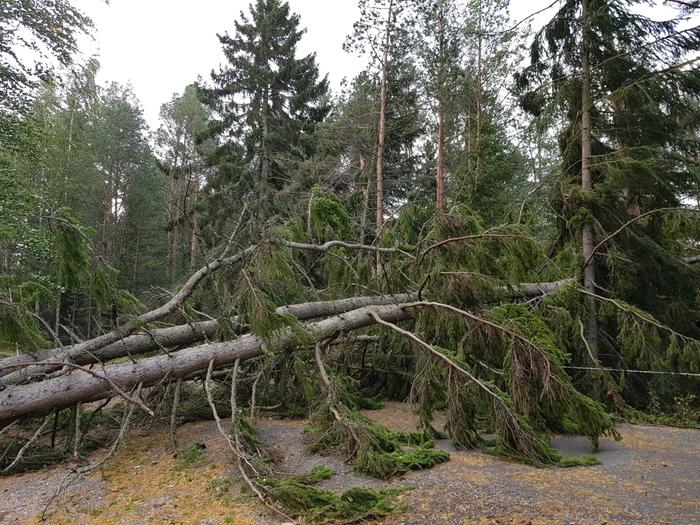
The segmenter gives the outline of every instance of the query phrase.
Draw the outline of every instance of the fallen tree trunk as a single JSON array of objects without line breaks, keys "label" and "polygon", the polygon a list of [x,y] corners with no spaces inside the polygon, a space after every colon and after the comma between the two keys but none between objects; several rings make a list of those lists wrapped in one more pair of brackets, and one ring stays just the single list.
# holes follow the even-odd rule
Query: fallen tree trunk
[{"label": "fallen tree trunk", "polygon": [[[67,347],[67,351],[77,354],[89,354],[110,344],[120,342],[144,325],[161,319],[174,312],[191,296],[202,281],[209,275],[222,268],[230,267],[244,260],[253,254],[262,245],[252,245],[231,256],[219,258],[207,263],[193,274],[179,290],[166,303],[116,327],[112,330],[95,338]],[[383,247],[353,243],[337,240],[328,241],[323,244],[310,244],[276,239],[269,241],[269,244],[283,246],[294,249],[319,252],[324,253],[335,247],[341,247],[351,250],[361,250],[382,253],[393,253],[413,257],[412,255],[398,248]]]},{"label": "fallen tree trunk", "polygon": [[[45,414],[53,410],[72,406],[76,403],[94,401],[112,395],[114,391],[111,382],[126,392],[140,383],[144,387],[153,385],[165,379],[183,378],[197,372],[206,370],[212,360],[215,368],[234,364],[238,360],[244,361],[263,355],[264,340],[255,335],[245,335],[232,341],[202,345],[168,354],[142,359],[135,363],[108,365],[94,370],[92,374],[77,370],[69,374],[26,385],[15,385],[0,392],[0,424],[20,417]],[[410,311],[402,309],[401,305],[385,305],[364,307],[305,325],[307,331],[314,340],[321,340],[371,325],[375,323],[372,313],[389,322],[397,322],[411,318]],[[274,346],[280,348],[291,348],[297,341],[297,335],[288,328],[274,339]]]},{"label": "fallen tree trunk", "polygon": [[[44,363],[48,361],[54,363],[67,361],[76,364],[83,365],[108,361],[118,358],[142,354],[163,348],[193,344],[214,337],[219,327],[219,321],[213,320],[153,330],[148,333],[135,334],[90,352],[79,346],[71,346],[60,349],[41,350],[32,354],[23,354],[0,360],[0,387],[21,383],[28,380],[60,369],[60,365]],[[291,315],[302,321],[334,315],[366,306],[395,304],[417,300],[417,294],[395,294],[379,296],[361,296],[335,300],[309,302],[283,306],[275,310],[278,315]],[[236,317],[231,320],[235,332],[240,333],[246,329]]]}]

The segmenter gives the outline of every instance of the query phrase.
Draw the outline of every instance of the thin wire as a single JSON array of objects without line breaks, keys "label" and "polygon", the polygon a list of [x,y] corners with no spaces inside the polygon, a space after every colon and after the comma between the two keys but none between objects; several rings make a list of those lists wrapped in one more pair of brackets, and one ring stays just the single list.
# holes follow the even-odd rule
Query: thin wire
[{"label": "thin wire", "polygon": [[684,376],[689,377],[700,377],[700,373],[680,372],[655,371],[647,370],[621,369],[617,368],[597,367],[564,366],[563,366],[562,368],[567,369],[584,370],[607,371],[625,372],[645,374],[662,375]]}]

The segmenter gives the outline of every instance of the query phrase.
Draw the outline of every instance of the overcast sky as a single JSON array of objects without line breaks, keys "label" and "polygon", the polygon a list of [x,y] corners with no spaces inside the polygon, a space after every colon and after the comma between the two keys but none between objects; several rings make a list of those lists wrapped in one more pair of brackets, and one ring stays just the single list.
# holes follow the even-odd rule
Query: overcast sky
[{"label": "overcast sky", "polygon": [[[210,72],[222,62],[223,57],[216,33],[233,32],[233,23],[242,9],[246,11],[250,0],[111,0],[108,6],[103,0],[74,0],[75,5],[92,18],[95,23],[93,39],[84,38],[80,45],[83,56],[97,55],[102,66],[99,78],[100,82],[115,81],[131,85],[143,108],[147,121],[152,128],[157,127],[160,106],[200,75],[207,80]],[[328,74],[332,87],[337,88],[344,77],[350,78],[363,67],[364,61],[343,51],[342,44],[359,15],[355,0],[288,0],[293,10],[301,16],[301,24],[308,29],[300,47],[301,53],[316,52],[321,71]],[[514,20],[519,20],[550,4],[552,0],[511,0],[511,15]],[[550,13],[544,13],[537,18],[543,21]]]}]

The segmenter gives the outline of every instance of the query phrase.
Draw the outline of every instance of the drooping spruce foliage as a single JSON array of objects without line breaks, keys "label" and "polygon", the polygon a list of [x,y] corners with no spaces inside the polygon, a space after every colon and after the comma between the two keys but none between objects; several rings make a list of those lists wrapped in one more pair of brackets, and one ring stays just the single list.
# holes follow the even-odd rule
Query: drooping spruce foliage
[{"label": "drooping spruce foliage", "polygon": [[[158,329],[164,324],[216,323],[216,329],[192,343],[230,340],[247,331],[262,339],[265,354],[223,371],[210,362],[205,390],[196,382],[203,370],[168,384],[168,376],[149,393],[161,417],[232,417],[230,426],[219,425],[255,493],[292,516],[319,521],[380,517],[393,509],[395,493],[358,489],[339,495],[314,486],[331,475],[326,468],[298,477],[277,477],[254,424],[258,406],[271,407],[283,416],[308,418],[310,449],[343,455],[359,473],[385,478],[436,465],[450,458],[434,441],[447,437],[460,448],[473,448],[540,466],[592,465],[595,457],[565,457],[549,444],[554,433],[587,436],[594,450],[602,437],[619,438],[611,413],[629,417],[632,407],[673,409],[675,396],[691,406],[699,387],[696,377],[639,374],[625,371],[700,372],[698,255],[698,69],[691,59],[700,42],[700,33],[683,18],[659,23],[636,13],[637,1],[566,0],[533,41],[530,65],[513,78],[526,26],[510,21],[504,2],[391,0],[362,6],[349,49],[366,55],[369,66],[332,97],[313,56],[298,57],[301,19],[281,0],[257,0],[221,41],[227,61],[210,81],[188,86],[163,106],[154,149],[133,93],[119,85],[101,86],[94,80],[98,64],[92,60],[62,85],[47,83],[26,112],[3,115],[0,179],[9,189],[0,196],[1,301],[0,350],[14,353],[65,345],[109,331],[149,304],[163,304],[197,269],[206,276],[177,308],[140,329]],[[304,323],[279,308],[290,304],[384,294],[402,294],[403,321],[392,323],[368,311],[374,325],[352,333],[335,333],[317,342]],[[414,401],[420,423],[414,431],[399,431],[380,425],[363,411],[379,407],[384,399]],[[590,60],[593,190],[582,191],[583,51]],[[591,261],[580,255],[582,225],[592,226],[596,245]],[[593,318],[601,329],[597,356],[585,332]],[[582,286],[581,271],[591,262],[597,275],[593,290]],[[154,345],[151,351],[187,353],[191,349]],[[380,172],[384,193],[375,207]],[[226,259],[251,246],[243,258]]]},{"label": "drooping spruce foliage", "polygon": [[[691,58],[700,45],[700,29],[689,24],[685,15],[659,22],[639,13],[638,7],[647,2],[588,2],[588,20],[582,20],[582,1],[565,1],[553,18],[536,35],[531,50],[531,65],[516,77],[524,109],[535,116],[556,106],[566,120],[559,133],[561,173],[550,180],[552,207],[562,254],[576,246],[576,233],[584,222],[593,222],[597,241],[602,243],[594,260],[599,294],[632,305],[627,312],[608,300],[601,305],[600,320],[607,335],[601,357],[606,365],[622,368],[663,368],[677,359],[676,337],[668,332],[659,338],[636,325],[634,339],[622,335],[630,328],[629,313],[637,307],[690,337],[698,338],[697,269],[682,262],[684,251],[697,231],[697,211],[673,211],[687,206],[697,187],[697,125],[694,121],[700,86],[700,70]],[[581,53],[582,31],[586,31],[591,75],[593,192],[587,196],[580,192],[581,154]],[[649,382],[634,376],[632,387],[648,392]],[[651,379],[651,383],[669,394],[667,379]],[[635,221],[635,217],[649,213],[649,217]],[[654,342],[644,342],[648,335]]]}]

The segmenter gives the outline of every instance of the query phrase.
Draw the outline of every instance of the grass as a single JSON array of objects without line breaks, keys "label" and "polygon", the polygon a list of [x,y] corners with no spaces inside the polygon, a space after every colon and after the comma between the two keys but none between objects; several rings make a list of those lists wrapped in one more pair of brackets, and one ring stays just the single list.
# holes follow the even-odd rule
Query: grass
[{"label": "grass", "polygon": [[178,454],[177,461],[179,466],[184,469],[189,468],[197,468],[202,466],[206,459],[206,455],[204,451],[203,446],[197,443],[191,442],[186,445]]}]

